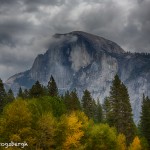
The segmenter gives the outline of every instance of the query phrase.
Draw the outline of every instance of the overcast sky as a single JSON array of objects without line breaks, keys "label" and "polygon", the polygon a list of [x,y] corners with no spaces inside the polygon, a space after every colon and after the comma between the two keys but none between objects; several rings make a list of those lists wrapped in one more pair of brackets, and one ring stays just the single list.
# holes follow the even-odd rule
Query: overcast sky
[{"label": "overcast sky", "polygon": [[7,78],[16,73],[21,72],[30,68],[37,54],[43,53],[47,50],[47,46],[51,36],[56,33],[65,33],[77,30],[80,30],[98,35],[104,37],[113,41],[119,44],[124,50],[134,52],[150,52],[150,0],[0,0],[0,77],[5,81]]}]

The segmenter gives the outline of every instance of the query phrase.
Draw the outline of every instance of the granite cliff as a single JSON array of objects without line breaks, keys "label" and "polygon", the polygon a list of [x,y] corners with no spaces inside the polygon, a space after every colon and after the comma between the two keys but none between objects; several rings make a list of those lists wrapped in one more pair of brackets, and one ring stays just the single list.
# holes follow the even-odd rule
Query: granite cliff
[{"label": "granite cliff", "polygon": [[6,82],[6,86],[11,87],[15,92],[20,86],[26,88],[30,88],[35,81],[38,80],[43,84],[46,85],[49,80],[51,74],[54,76],[60,92],[62,93],[67,90],[71,90],[76,88],[80,97],[83,90],[88,89],[96,100],[98,97],[102,104],[104,99],[104,98],[109,95],[110,86],[113,78],[116,73],[120,76],[121,79],[128,88],[129,93],[133,110],[134,118],[135,122],[137,123],[139,119],[141,107],[142,94],[150,96],[150,54],[140,54],[126,53],[120,46],[115,43],[111,41],[98,36],[83,32],[79,31],[75,31],[70,33],[64,34],[56,34],[53,36],[48,49],[45,54],[41,54],[37,56],[30,70],[17,74],[9,78]]}]

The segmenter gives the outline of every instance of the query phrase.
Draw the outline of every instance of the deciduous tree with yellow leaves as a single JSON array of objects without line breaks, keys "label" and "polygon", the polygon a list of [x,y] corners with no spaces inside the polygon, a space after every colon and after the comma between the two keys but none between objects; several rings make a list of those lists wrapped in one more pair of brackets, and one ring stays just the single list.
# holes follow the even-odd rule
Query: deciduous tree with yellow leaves
[{"label": "deciduous tree with yellow leaves", "polygon": [[133,141],[130,145],[128,150],[142,150],[142,148],[139,137],[137,136],[136,136]]},{"label": "deciduous tree with yellow leaves", "polygon": [[70,150],[72,148],[78,148],[80,145],[80,140],[81,138],[84,134],[82,130],[81,131],[82,125],[82,123],[78,118],[75,113],[74,111],[71,115],[66,118],[67,131],[66,132],[66,139],[63,145],[63,149],[66,150]]},{"label": "deciduous tree with yellow leaves", "polygon": [[54,149],[55,145],[55,140],[54,140],[56,128],[55,125],[56,127],[56,121],[52,114],[50,113],[46,113],[48,114],[43,114],[39,119],[37,123],[37,139],[36,144],[37,146],[35,147],[39,148],[50,149]]},{"label": "deciduous tree with yellow leaves", "polygon": [[117,138],[117,149],[120,150],[127,150],[126,142],[126,138],[124,134],[119,134]]},{"label": "deciduous tree with yellow leaves", "polygon": [[33,135],[33,131],[31,127],[32,117],[32,115],[27,106],[27,102],[22,100],[17,100],[15,101],[14,101],[10,104],[4,109],[3,115],[0,122],[1,122],[0,127],[1,131],[0,133],[1,141],[6,142],[6,141],[21,142],[26,141],[32,147],[33,144],[35,144],[35,135]]},{"label": "deciduous tree with yellow leaves", "polygon": [[[82,130],[83,125],[82,124],[82,120],[81,122],[75,112],[73,112],[69,115],[63,115],[61,118],[60,122],[58,126],[57,133],[57,138],[59,139],[57,139],[59,143],[58,144],[60,145],[60,149],[66,150],[75,149],[79,148],[81,145],[80,140],[84,134],[84,132]],[[61,139],[63,140],[60,140]]]}]

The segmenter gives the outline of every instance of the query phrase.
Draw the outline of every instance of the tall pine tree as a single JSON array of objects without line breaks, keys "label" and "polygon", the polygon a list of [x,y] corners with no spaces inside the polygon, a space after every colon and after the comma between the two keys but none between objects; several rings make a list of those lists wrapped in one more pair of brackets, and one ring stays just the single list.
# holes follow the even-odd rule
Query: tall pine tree
[{"label": "tall pine tree", "polygon": [[81,108],[80,103],[76,90],[75,90],[71,92],[70,95],[70,106],[73,111],[78,110],[82,109]]},{"label": "tall pine tree", "polygon": [[15,98],[12,90],[10,89],[9,88],[7,95],[7,102],[12,102]]},{"label": "tall pine tree", "polygon": [[1,79],[0,80],[0,112],[2,112],[4,106],[5,106],[7,102],[6,98],[7,100],[6,96],[7,96],[5,89],[4,90],[4,85]]},{"label": "tall pine tree", "polygon": [[26,99],[30,97],[30,94],[28,89],[25,89],[23,92],[23,98]]},{"label": "tall pine tree", "polygon": [[102,105],[103,115],[103,121],[107,123],[110,123],[110,119],[109,121],[110,117],[109,117],[111,110],[110,112],[111,109],[110,104],[109,97],[106,97],[104,100],[103,107]]},{"label": "tall pine tree", "polygon": [[17,97],[23,98],[23,92],[21,87],[20,87],[18,92]]},{"label": "tall pine tree", "polygon": [[64,95],[63,97],[62,95],[62,99],[66,107],[67,111],[68,111],[71,109],[69,108],[70,104],[70,92],[68,91],[66,91]]},{"label": "tall pine tree", "polygon": [[147,140],[150,148],[150,100],[147,96],[146,98],[143,94],[143,97],[142,108],[141,115],[140,126],[143,137],[144,136]]},{"label": "tall pine tree", "polygon": [[80,103],[76,90],[70,92],[68,91],[66,92],[63,98],[63,100],[68,112],[72,111],[81,110],[81,106]]},{"label": "tall pine tree", "polygon": [[126,87],[122,82],[121,84],[121,80],[120,80],[118,75],[117,74],[114,78],[110,91],[109,104],[110,102],[110,111],[108,117],[108,122],[111,126],[115,126],[118,132],[118,133],[122,133],[126,136],[128,144],[129,144],[130,141],[132,141],[135,135],[135,127],[132,116],[132,111],[131,107],[130,102],[128,91]]},{"label": "tall pine tree", "polygon": [[97,116],[97,122],[102,122],[103,118],[102,106],[101,105],[98,99],[97,102],[97,110],[96,108],[97,112],[96,110]]},{"label": "tall pine tree", "polygon": [[47,86],[48,88],[48,92],[50,96],[55,97],[53,96],[58,96],[58,90],[57,85],[52,75],[51,74],[50,81],[49,81]]},{"label": "tall pine tree", "polygon": [[32,87],[30,90],[30,97],[38,98],[39,97],[43,96],[44,94],[43,86],[41,85],[39,81],[36,81],[36,82]]},{"label": "tall pine tree", "polygon": [[88,117],[89,118],[93,118],[94,117],[93,106],[93,100],[89,91],[87,89],[83,92],[82,103],[83,110]]}]

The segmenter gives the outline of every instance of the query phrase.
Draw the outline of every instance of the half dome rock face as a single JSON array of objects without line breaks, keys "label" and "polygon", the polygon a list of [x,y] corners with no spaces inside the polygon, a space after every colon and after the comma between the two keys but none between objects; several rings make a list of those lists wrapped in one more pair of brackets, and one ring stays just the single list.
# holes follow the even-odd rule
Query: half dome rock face
[{"label": "half dome rock face", "polygon": [[70,33],[64,34],[55,34],[52,38],[50,42],[49,47],[45,54],[41,54],[37,56],[30,70],[15,75],[9,78],[6,82],[6,86],[11,87],[16,92],[20,86],[24,88],[30,88],[36,80],[39,80],[42,84],[46,85],[51,75],[54,77],[59,89],[62,93],[67,90],[76,89],[81,98],[83,90],[88,89],[92,94],[95,99],[99,98],[99,100],[103,103],[104,98],[109,95],[110,87],[115,74],[118,74],[127,87],[128,87],[135,120],[137,122],[139,118],[141,108],[141,104],[142,94],[150,96],[150,55],[126,53],[120,46],[115,43],[111,41],[98,36],[83,32],[79,31],[75,31]]}]

